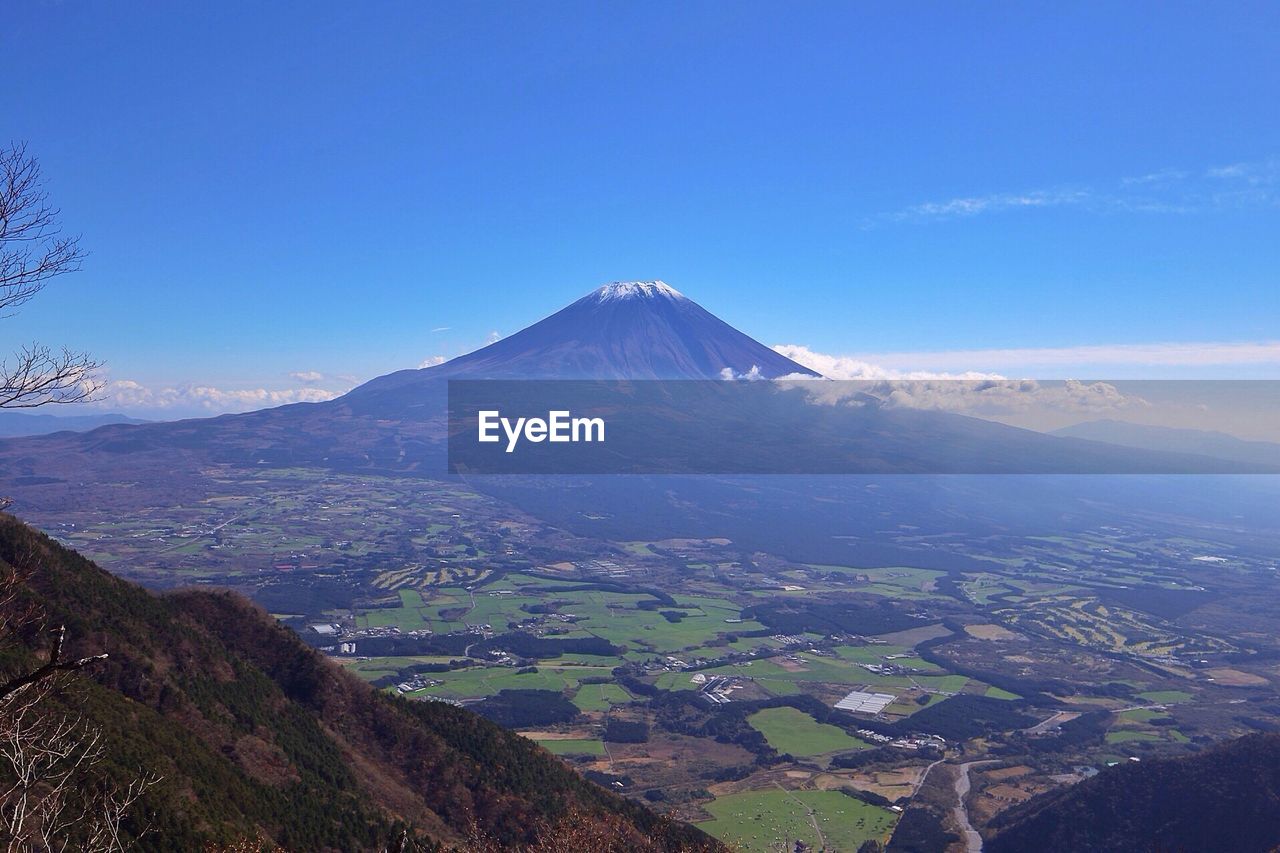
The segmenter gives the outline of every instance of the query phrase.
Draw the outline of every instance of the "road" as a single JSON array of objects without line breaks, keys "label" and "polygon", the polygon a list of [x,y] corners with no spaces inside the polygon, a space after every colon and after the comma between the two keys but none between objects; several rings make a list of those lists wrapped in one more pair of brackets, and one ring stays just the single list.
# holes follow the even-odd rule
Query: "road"
[{"label": "road", "polygon": [[1047,719],[1022,731],[1030,735],[1037,735],[1049,730],[1058,725],[1076,718],[1080,716],[1080,712],[1074,711],[1058,711]]},{"label": "road", "polygon": [[970,771],[972,767],[1000,762],[996,760],[988,759],[968,762],[958,765],[958,771],[954,784],[954,788],[957,799],[957,803],[954,809],[954,814],[958,825],[961,830],[965,845],[966,853],[981,853],[983,846],[983,841],[981,836],[970,822],[965,803],[965,798],[969,792],[971,786]]},{"label": "road", "polygon": [[914,785],[911,796],[913,799],[919,792],[923,786],[930,772],[935,767],[945,761],[945,758],[936,760],[927,766]]}]

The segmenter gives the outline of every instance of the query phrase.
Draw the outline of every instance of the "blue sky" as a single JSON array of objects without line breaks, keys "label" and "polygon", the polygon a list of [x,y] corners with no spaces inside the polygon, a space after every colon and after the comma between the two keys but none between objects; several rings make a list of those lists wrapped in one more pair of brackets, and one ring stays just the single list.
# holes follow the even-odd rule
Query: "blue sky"
[{"label": "blue sky", "polygon": [[[905,369],[1040,371],[1060,374],[1280,376],[1280,62],[1280,8],[1273,4],[983,4],[892,5],[739,3],[242,4],[45,2],[10,8],[0,37],[12,80],[0,93],[4,137],[26,141],[42,160],[51,194],[91,254],[82,273],[62,280],[2,328],[6,345],[29,337],[90,350],[107,360],[113,380],[137,383],[136,409],[158,388],[178,389],[167,405],[179,412],[190,386],[240,392],[241,397],[206,394],[202,407],[244,408],[246,391],[343,390],[350,382],[481,346],[492,332],[511,333],[610,279],[662,278],[759,340]],[[1152,346],[1171,344],[1175,356],[1151,359]]]}]

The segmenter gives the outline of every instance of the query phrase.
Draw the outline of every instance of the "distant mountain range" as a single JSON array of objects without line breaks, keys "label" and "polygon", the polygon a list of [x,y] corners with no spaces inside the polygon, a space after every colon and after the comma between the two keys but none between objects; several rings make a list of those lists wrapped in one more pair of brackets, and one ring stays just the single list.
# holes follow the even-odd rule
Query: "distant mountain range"
[{"label": "distant mountain range", "polygon": [[[524,330],[484,348],[432,368],[400,371],[373,380],[332,401],[173,423],[107,426],[90,432],[0,442],[0,490],[101,477],[132,481],[138,494],[210,464],[311,466],[335,470],[440,476],[446,473],[446,395],[449,379],[700,380],[713,392],[723,378],[820,377],[740,332],[660,281],[608,284]],[[876,405],[814,407],[799,394],[767,400],[768,409],[721,407],[716,393],[688,398],[688,404],[653,408],[628,453],[643,461],[651,450],[677,454],[665,468],[641,470],[782,473],[1234,473],[1253,469],[1249,462],[1151,450],[1119,450],[1115,445],[1039,433],[946,412]],[[632,412],[637,398],[614,387],[598,402]],[[748,443],[717,440],[734,434],[746,422],[753,432]],[[671,434],[692,424],[700,431],[689,438]],[[682,466],[681,459],[697,461],[701,467]]]},{"label": "distant mountain range", "polygon": [[1053,435],[1101,442],[1128,447],[1184,454],[1191,454],[1265,466],[1280,467],[1280,444],[1258,441],[1247,441],[1222,432],[1155,426],[1105,419],[1076,424],[1053,431]]},{"label": "distant mountain range", "polygon": [[141,424],[147,421],[116,413],[97,415],[57,415],[11,411],[0,411],[0,437],[16,437],[48,434],[61,431],[86,432],[102,426],[114,424]]},{"label": "distant mountain range", "polygon": [[722,845],[693,827],[659,817],[644,807],[587,781],[538,745],[460,707],[388,697],[343,671],[246,600],[231,593],[196,589],[159,597],[113,576],[7,515],[0,514],[0,582],[19,572],[19,583],[0,598],[0,625],[10,628],[0,666],[0,680],[37,666],[48,655],[47,625],[67,625],[66,658],[108,653],[108,659],[83,671],[62,696],[49,699],[48,712],[67,713],[102,732],[102,781],[124,784],[141,775],[160,776],[124,825],[125,843],[146,832],[133,850],[476,850],[721,851]]}]

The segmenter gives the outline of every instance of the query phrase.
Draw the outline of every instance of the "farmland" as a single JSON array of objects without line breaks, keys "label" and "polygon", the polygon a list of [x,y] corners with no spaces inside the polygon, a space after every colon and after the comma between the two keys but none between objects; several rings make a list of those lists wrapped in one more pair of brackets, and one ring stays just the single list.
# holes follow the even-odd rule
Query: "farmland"
[{"label": "farmland", "polygon": [[748,718],[748,722],[765,736],[771,746],[780,752],[802,757],[814,756],[840,751],[870,748],[870,744],[849,735],[843,730],[834,726],[816,723],[813,718],[795,709],[785,707],[760,711]]},{"label": "farmland", "polygon": [[802,791],[767,790],[741,793],[717,799],[706,807],[715,818],[699,825],[705,830],[725,840],[741,851],[767,851],[776,849],[777,842],[802,842],[811,848],[853,851],[866,840],[886,840],[897,818],[892,812],[859,801],[842,793],[829,791]]},{"label": "farmland", "polygon": [[[755,850],[786,837],[816,840],[815,820],[829,846],[844,851],[857,838],[888,834],[897,816],[839,791],[888,792],[907,810],[917,798],[912,781],[929,765],[995,755],[1018,760],[1019,775],[974,774],[981,821],[1016,801],[1115,763],[1200,749],[1223,734],[1280,724],[1276,697],[1279,613],[1273,613],[1274,554],[1248,540],[1223,541],[1223,528],[1108,523],[1069,533],[993,533],[979,538],[949,530],[881,529],[871,539],[913,551],[921,559],[854,557],[855,538],[787,539],[785,525],[770,526],[774,541],[726,516],[683,518],[697,508],[681,504],[680,534],[646,539],[607,505],[576,511],[559,491],[518,502],[453,481],[384,478],[265,466],[262,470],[211,469],[206,493],[178,507],[140,507],[123,514],[84,500],[49,523],[50,532],[119,573],[154,586],[207,583],[242,590],[356,676],[412,701],[450,701],[509,721],[524,703],[541,717],[515,725],[596,781]],[[834,706],[853,691],[887,694],[892,700],[877,713],[845,713]],[[630,733],[625,744],[604,740],[609,727]]]}]

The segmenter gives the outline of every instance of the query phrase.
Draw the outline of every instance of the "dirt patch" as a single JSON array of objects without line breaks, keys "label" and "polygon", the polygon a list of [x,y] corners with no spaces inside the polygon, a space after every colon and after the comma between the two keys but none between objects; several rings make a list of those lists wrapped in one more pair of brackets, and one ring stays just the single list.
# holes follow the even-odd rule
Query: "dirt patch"
[{"label": "dirt patch", "polygon": [[987,789],[984,793],[996,799],[1008,802],[1022,802],[1031,798],[1034,794],[1023,789],[1009,785],[998,785]]},{"label": "dirt patch", "polygon": [[928,640],[951,635],[953,633],[941,624],[937,624],[890,633],[875,635],[890,644],[911,647]]},{"label": "dirt patch", "polygon": [[920,765],[873,772],[858,772],[848,776],[847,783],[860,790],[870,791],[892,800],[912,794],[926,766]]},{"label": "dirt patch", "polygon": [[597,733],[586,729],[577,730],[564,732],[560,731],[522,731],[518,733],[533,740],[566,740],[593,739],[597,737]]},{"label": "dirt patch", "polygon": [[1019,777],[1027,774],[1033,772],[1033,769],[1024,765],[997,769],[985,772],[985,775],[992,780],[1005,780]]},{"label": "dirt patch", "polygon": [[1223,667],[1207,669],[1207,673],[1219,684],[1227,686],[1246,687],[1264,686],[1269,684],[1268,680],[1260,676],[1230,668]]},{"label": "dirt patch", "polygon": [[792,672],[803,672],[809,669],[803,662],[781,658],[776,658],[772,661],[785,670]]},{"label": "dirt patch", "polygon": [[978,639],[989,640],[1006,640],[1016,638],[1016,634],[999,625],[993,624],[979,624],[977,625],[967,625],[963,628],[967,634]]}]

